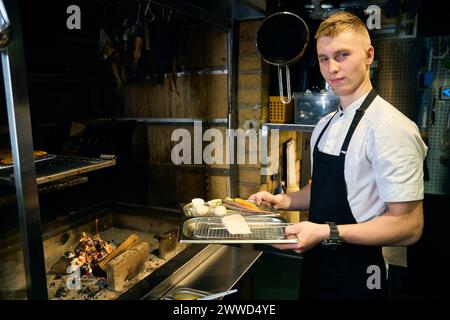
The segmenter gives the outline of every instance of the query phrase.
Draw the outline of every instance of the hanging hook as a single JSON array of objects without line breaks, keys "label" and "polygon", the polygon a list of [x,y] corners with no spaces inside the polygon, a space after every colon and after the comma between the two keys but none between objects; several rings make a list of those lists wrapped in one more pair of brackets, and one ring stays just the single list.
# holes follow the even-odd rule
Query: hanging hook
[{"label": "hanging hook", "polygon": [[9,25],[10,23],[7,12],[2,0],[0,0],[0,19],[1,17],[3,21],[2,21],[5,25]]},{"label": "hanging hook", "polygon": [[137,22],[138,24],[140,21],[140,16],[141,4],[139,1],[138,7]]},{"label": "hanging hook", "polygon": [[11,25],[5,8],[2,0],[0,0],[0,50],[4,49],[9,43],[11,39],[12,32],[11,31]]},{"label": "hanging hook", "polygon": [[167,21],[169,22],[170,21],[172,17],[173,11],[171,8],[167,16]]},{"label": "hanging hook", "polygon": [[144,17],[146,16],[148,12],[151,14],[151,18],[150,22],[153,22],[155,20],[155,16],[150,7],[151,1],[148,1],[148,3],[144,13]]}]

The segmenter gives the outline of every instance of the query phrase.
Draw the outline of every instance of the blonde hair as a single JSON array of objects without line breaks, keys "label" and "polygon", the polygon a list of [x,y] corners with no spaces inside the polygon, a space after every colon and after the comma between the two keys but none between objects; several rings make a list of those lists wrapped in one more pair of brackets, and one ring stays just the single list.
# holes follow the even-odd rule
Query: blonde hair
[{"label": "blonde hair", "polygon": [[326,36],[334,37],[343,32],[348,31],[352,31],[362,36],[368,40],[370,45],[370,37],[367,29],[365,24],[359,17],[348,12],[343,11],[329,17],[321,23],[315,35],[315,39]]}]

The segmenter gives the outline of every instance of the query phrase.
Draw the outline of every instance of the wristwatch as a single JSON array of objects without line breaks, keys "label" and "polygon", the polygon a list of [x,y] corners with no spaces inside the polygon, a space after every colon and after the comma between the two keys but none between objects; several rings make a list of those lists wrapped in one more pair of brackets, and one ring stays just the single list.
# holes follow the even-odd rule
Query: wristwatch
[{"label": "wristwatch", "polygon": [[328,224],[330,228],[330,234],[328,239],[322,241],[322,246],[326,247],[327,248],[334,249],[338,248],[341,244],[341,239],[336,223],[332,222],[326,222],[326,224]]}]

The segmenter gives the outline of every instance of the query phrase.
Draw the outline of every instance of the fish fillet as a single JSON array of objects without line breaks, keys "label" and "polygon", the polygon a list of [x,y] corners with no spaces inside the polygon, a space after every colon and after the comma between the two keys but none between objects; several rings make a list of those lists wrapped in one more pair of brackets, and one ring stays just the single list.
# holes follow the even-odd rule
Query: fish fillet
[{"label": "fish fillet", "polygon": [[248,234],[252,233],[246,221],[241,215],[237,214],[234,214],[223,217],[221,220],[222,222],[225,226],[229,233],[234,235],[237,234]]}]

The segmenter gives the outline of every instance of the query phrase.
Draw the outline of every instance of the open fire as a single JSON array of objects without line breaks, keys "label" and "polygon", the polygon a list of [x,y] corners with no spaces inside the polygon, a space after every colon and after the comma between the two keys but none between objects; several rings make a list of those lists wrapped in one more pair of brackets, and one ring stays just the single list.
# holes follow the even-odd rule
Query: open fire
[{"label": "open fire", "polygon": [[81,272],[81,275],[91,275],[93,272],[93,267],[98,267],[99,263],[115,249],[115,246],[108,243],[108,242],[101,239],[99,233],[92,237],[87,234],[88,233],[83,232],[78,246],[75,250],[70,250],[65,253],[65,258],[70,260],[70,264],[67,270],[67,273],[73,273],[79,268]]},{"label": "open fire", "polygon": [[[47,280],[50,299],[62,299],[66,300],[79,299],[114,299],[127,289],[144,278],[165,263],[174,255],[184,249],[184,245],[174,242],[173,251],[168,257],[164,249],[167,235],[159,239],[154,238],[154,234],[147,234],[142,232],[111,228],[103,232],[104,237],[99,234],[91,236],[87,233],[83,232],[76,248],[68,250],[51,269],[47,276]],[[171,235],[176,242],[176,235]]]},{"label": "open fire", "polygon": [[[48,299],[81,300],[85,299],[104,300],[117,299],[121,295],[141,281],[185,249],[187,245],[178,242],[178,233],[179,223],[178,218],[167,218],[161,215],[109,211],[99,213],[93,218],[68,219],[60,221],[47,229],[44,234],[44,249],[48,295]],[[4,245],[0,251],[0,265],[5,267],[0,270],[0,298],[13,299],[26,299],[26,290],[25,273],[20,246],[14,247]]]}]

